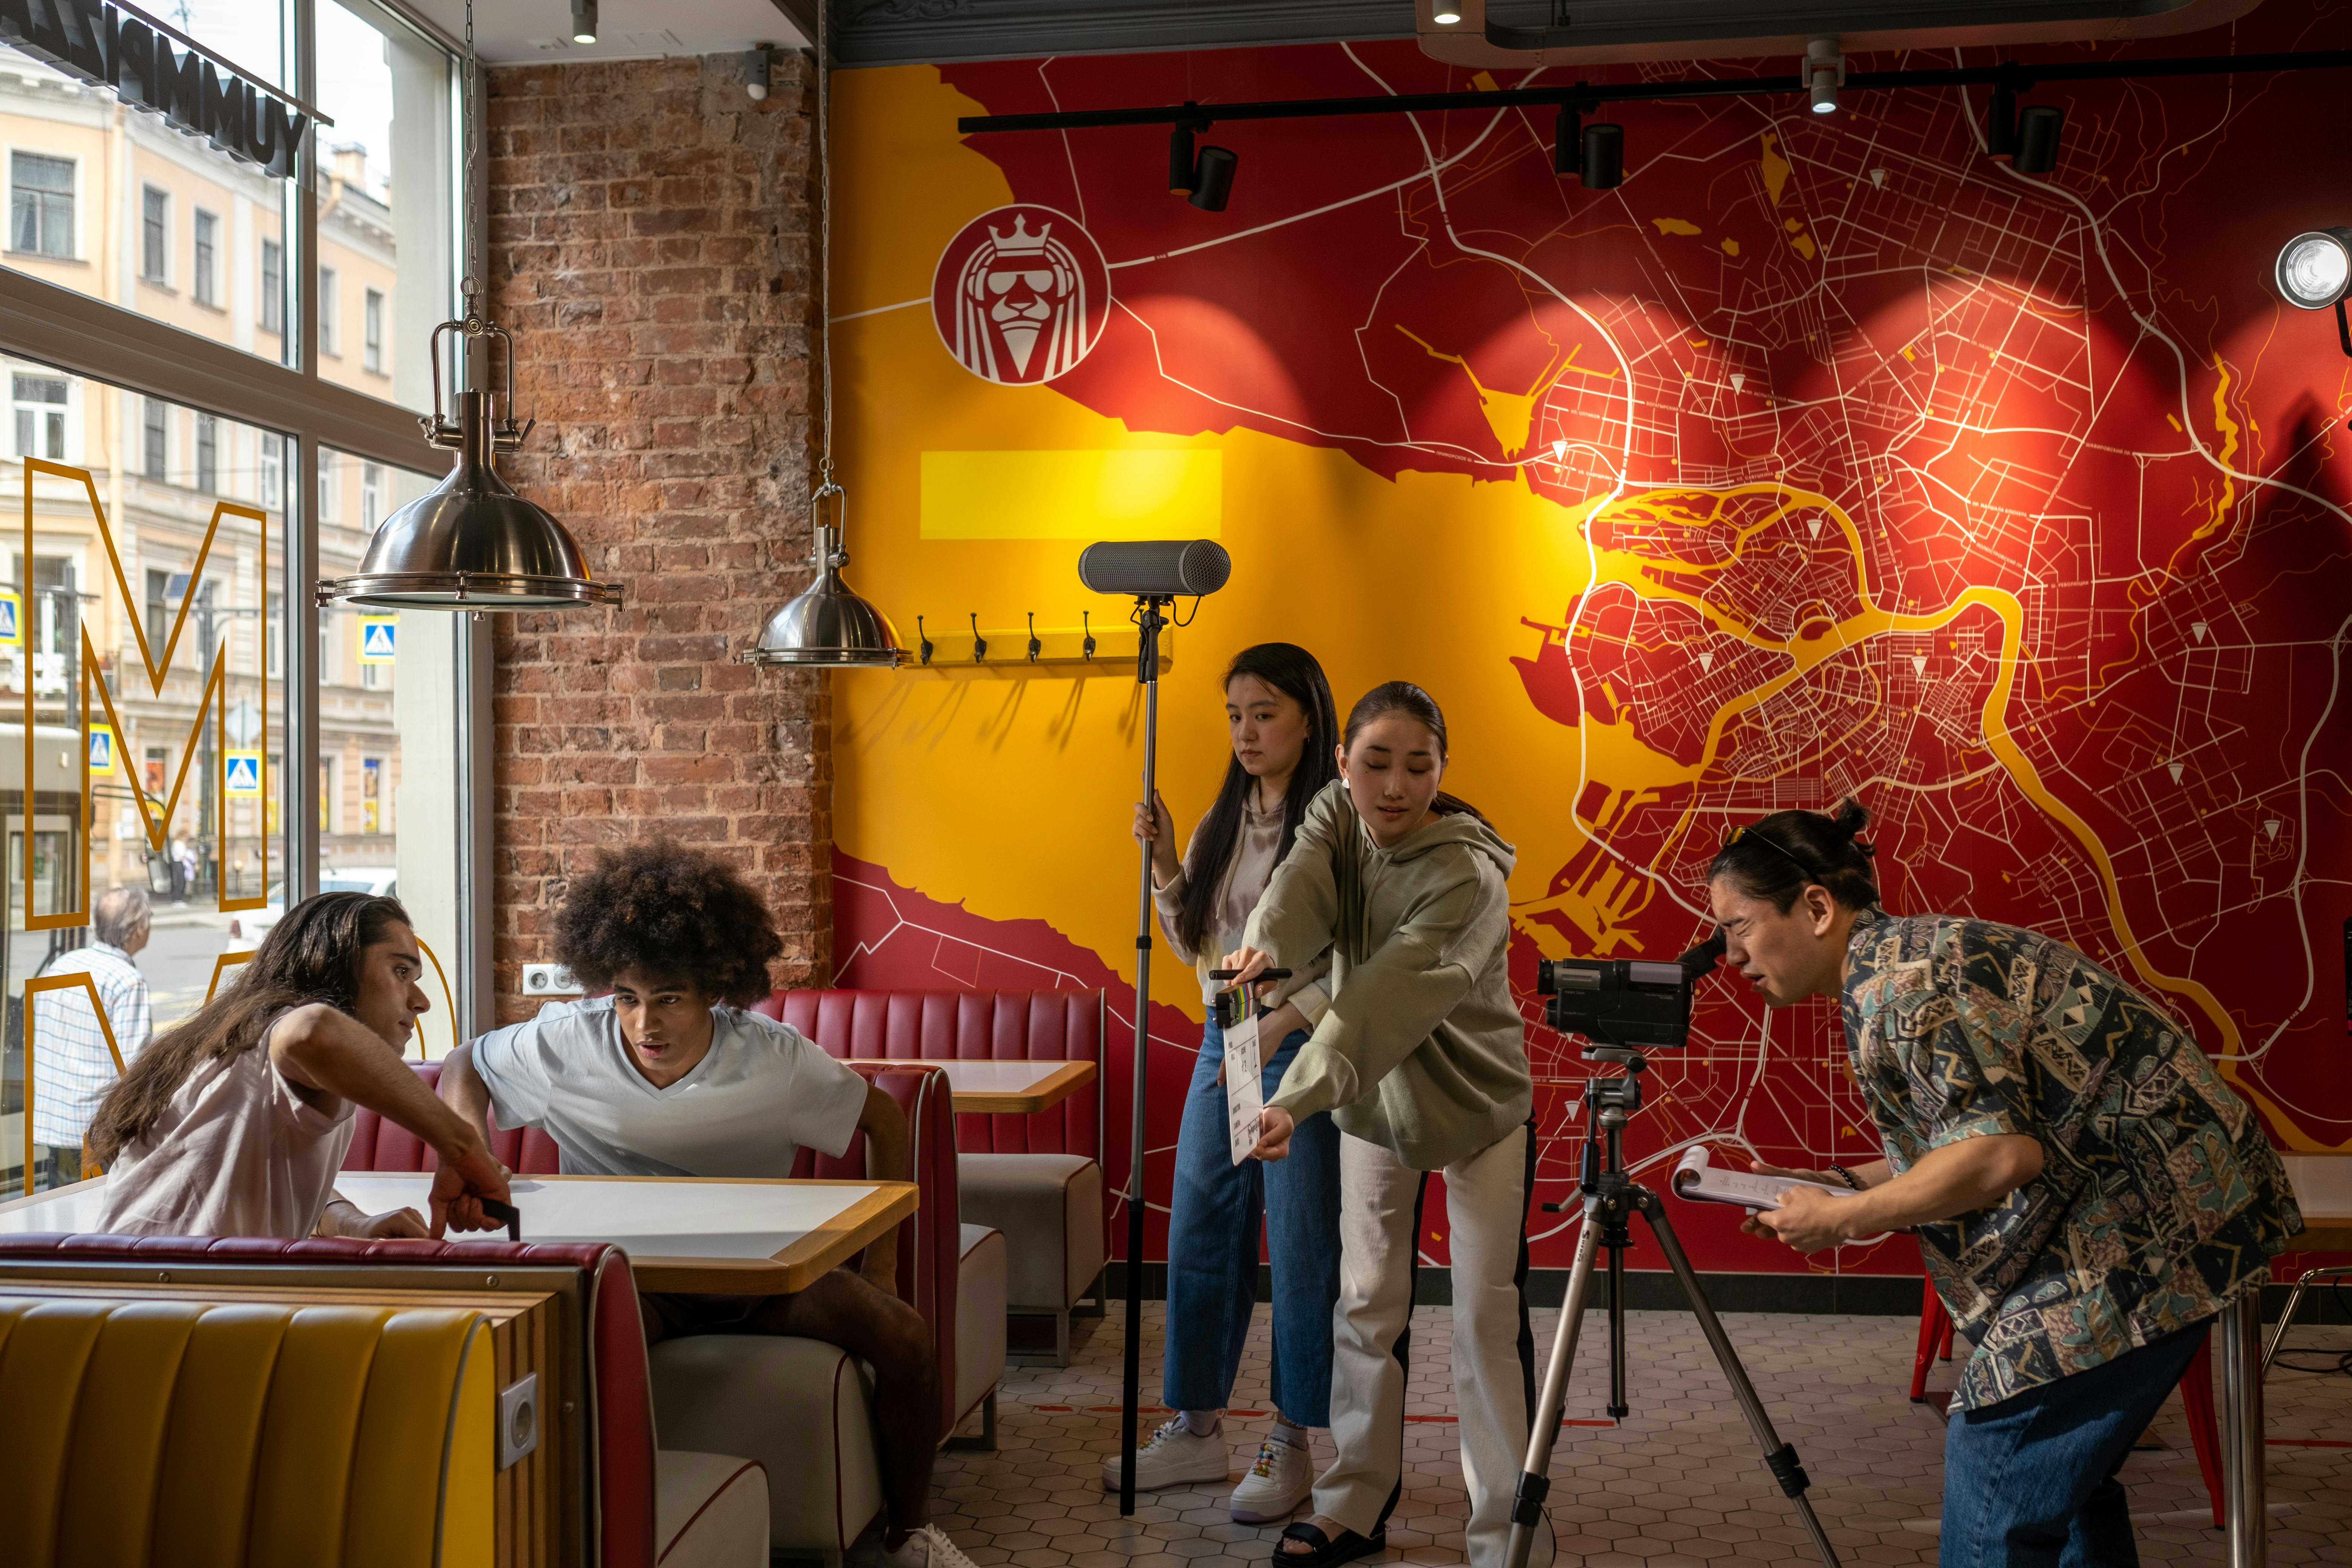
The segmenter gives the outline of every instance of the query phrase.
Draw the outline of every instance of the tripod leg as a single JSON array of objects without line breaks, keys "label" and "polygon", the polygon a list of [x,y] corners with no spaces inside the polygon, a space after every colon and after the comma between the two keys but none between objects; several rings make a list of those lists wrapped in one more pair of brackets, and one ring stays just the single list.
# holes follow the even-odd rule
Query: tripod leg
[{"label": "tripod leg", "polygon": [[1632,1189],[1632,1201],[1651,1226],[1703,1332],[1762,1449],[1767,1463],[1784,1493],[1792,1500],[1825,1568],[1840,1568],[1836,1554],[1805,1493],[1810,1482],[1792,1447],[1780,1440],[1723,1328],[1707,1300],[1656,1194],[1638,1186]]},{"label": "tripod leg", "polygon": [[1543,1503],[1549,1489],[1548,1472],[1564,1405],[1566,1384],[1570,1372],[1591,1279],[1601,1228],[1594,1200],[1587,1199],[1578,1247],[1537,1408],[1531,1412],[1528,1446],[1515,1499],[1505,1568],[1527,1568],[1536,1527],[1543,1519]]}]

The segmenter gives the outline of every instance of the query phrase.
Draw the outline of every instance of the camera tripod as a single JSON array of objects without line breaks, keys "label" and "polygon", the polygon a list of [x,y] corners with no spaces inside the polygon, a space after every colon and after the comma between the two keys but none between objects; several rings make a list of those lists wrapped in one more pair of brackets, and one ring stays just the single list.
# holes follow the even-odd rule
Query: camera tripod
[{"label": "camera tripod", "polygon": [[[1810,1483],[1794,1448],[1780,1438],[1677,1239],[1658,1196],[1629,1177],[1622,1163],[1622,1133],[1631,1113],[1641,1105],[1641,1076],[1649,1064],[1639,1050],[1598,1044],[1584,1053],[1587,1059],[1621,1063],[1626,1076],[1586,1080],[1582,1101],[1598,1134],[1587,1135],[1580,1180],[1584,1221],[1515,1498],[1507,1568],[1526,1568],[1549,1483],[1549,1469],[1599,1250],[1607,1250],[1611,1391],[1608,1414],[1621,1419],[1631,1411],[1626,1394],[1623,1251],[1631,1245],[1628,1220],[1636,1212],[1650,1226],[1782,1490],[1793,1502],[1825,1568],[1839,1568],[1838,1559],[1805,1493]],[[1546,1204],[1546,1212],[1561,1212],[1565,1205]]]}]

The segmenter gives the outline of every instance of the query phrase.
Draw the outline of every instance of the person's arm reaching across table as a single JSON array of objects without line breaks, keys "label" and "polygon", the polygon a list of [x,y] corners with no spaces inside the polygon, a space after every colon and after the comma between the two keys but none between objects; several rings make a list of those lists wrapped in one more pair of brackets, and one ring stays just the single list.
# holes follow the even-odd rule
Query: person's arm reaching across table
[{"label": "person's arm reaching across table", "polygon": [[467,1041],[456,1046],[442,1060],[437,1088],[441,1100],[478,1131],[487,1145],[493,1134],[492,1120],[493,1098],[489,1088],[474,1066],[475,1041]]},{"label": "person's arm reaching across table", "polygon": [[435,1148],[440,1159],[431,1189],[428,1235],[438,1237],[447,1227],[476,1231],[493,1227],[480,1206],[483,1197],[510,1203],[507,1171],[492,1157],[479,1131],[441,1102],[375,1031],[339,1008],[320,1003],[292,1008],[271,1024],[264,1044],[278,1074],[320,1110],[332,1110],[332,1100],[348,1099],[416,1133]]}]

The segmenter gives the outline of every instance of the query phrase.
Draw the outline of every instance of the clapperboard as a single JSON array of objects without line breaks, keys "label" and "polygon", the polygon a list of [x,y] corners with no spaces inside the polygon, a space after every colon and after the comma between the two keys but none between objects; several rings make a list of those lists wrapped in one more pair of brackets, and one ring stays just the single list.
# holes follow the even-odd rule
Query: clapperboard
[{"label": "clapperboard", "polygon": [[360,644],[358,658],[361,664],[385,665],[395,662],[396,616],[362,616],[358,620]]},{"label": "clapperboard", "polygon": [[225,753],[225,792],[229,797],[259,797],[262,794],[262,763],[258,752],[231,751]]}]

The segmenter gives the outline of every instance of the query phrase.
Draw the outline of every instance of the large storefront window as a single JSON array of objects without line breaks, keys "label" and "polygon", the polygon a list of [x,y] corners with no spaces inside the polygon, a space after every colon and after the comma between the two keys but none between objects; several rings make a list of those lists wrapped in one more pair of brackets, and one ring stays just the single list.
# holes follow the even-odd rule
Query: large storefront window
[{"label": "large storefront window", "polygon": [[[320,614],[320,741],[321,796],[319,887],[384,893],[403,901],[429,955],[425,988],[434,1009],[420,1024],[418,1048],[436,1060],[454,1044],[460,867],[458,810],[462,770],[457,749],[460,616],[436,611],[391,612],[339,606]],[[437,480],[433,477],[330,451],[322,465],[322,486],[332,504],[322,510],[320,545],[321,574],[337,577],[355,572],[375,521],[422,494]]]},{"label": "large storefront window", "polygon": [[[37,6],[22,47],[0,45],[0,170],[8,205],[0,264],[0,833],[6,921],[0,941],[0,1192],[82,1178],[81,1127],[123,1058],[197,1008],[303,895],[357,887],[401,898],[438,963],[422,1043],[436,1057],[462,1034],[459,1003],[480,1014],[488,979],[466,914],[481,852],[460,811],[482,698],[461,679],[461,618],[424,613],[382,617],[312,605],[315,577],[351,574],[381,521],[434,481],[413,414],[434,404],[426,349],[434,325],[456,313],[460,231],[457,72],[448,44],[371,0],[309,0],[315,60],[297,70],[293,5],[267,0],[189,0],[157,11],[214,54],[209,64],[120,12],[129,70],[87,71],[36,37],[56,10]],[[236,100],[243,116],[215,114],[160,84],[163,63]],[[128,934],[112,912],[142,897],[152,910],[146,940],[125,956],[99,939]],[[247,86],[303,81],[331,125]],[[79,1062],[79,1091],[51,1082],[52,1068]],[[225,369],[221,345],[253,357]]]},{"label": "large storefront window", "polygon": [[[261,458],[273,433],[47,366],[12,359],[0,365],[14,387],[36,386],[34,439],[0,462],[0,490],[17,526],[0,529],[0,812],[6,813],[7,933],[0,956],[7,1002],[0,1181],[21,1189],[27,1141],[53,1179],[79,1173],[48,1150],[78,1146],[94,1079],[106,1079],[111,1056],[77,974],[92,976],[124,1057],[203,1004],[223,959],[247,949],[287,865],[278,800],[289,715],[282,666],[271,666],[268,622],[289,542],[282,508],[268,499]],[[122,935],[123,914],[143,901],[150,913],[145,942]],[[37,422],[63,410],[61,444]]]},{"label": "large storefront window", "polygon": [[[124,103],[117,91],[22,49],[0,44],[0,143],[5,144],[10,219],[5,266],[178,329],[280,363],[294,363],[299,345],[285,329],[291,317],[286,268],[293,161],[278,157],[279,172],[251,155],[276,150],[247,143],[236,154],[181,128],[188,119]],[[285,77],[286,31],[278,6],[255,0],[192,0],[182,7],[161,7],[177,27],[273,87]],[[265,131],[292,124],[293,112],[262,94],[248,112],[240,89],[238,110]],[[126,16],[157,76],[155,33]],[[163,38],[176,65],[187,53]],[[173,103],[173,90],[159,84],[153,96]]]},{"label": "large storefront window", "polygon": [[448,174],[457,144],[453,63],[443,50],[372,0],[319,0],[320,109],[336,122],[323,136],[320,174],[320,377],[422,411],[433,406],[427,340],[435,325],[455,315],[454,261],[457,216]]}]

